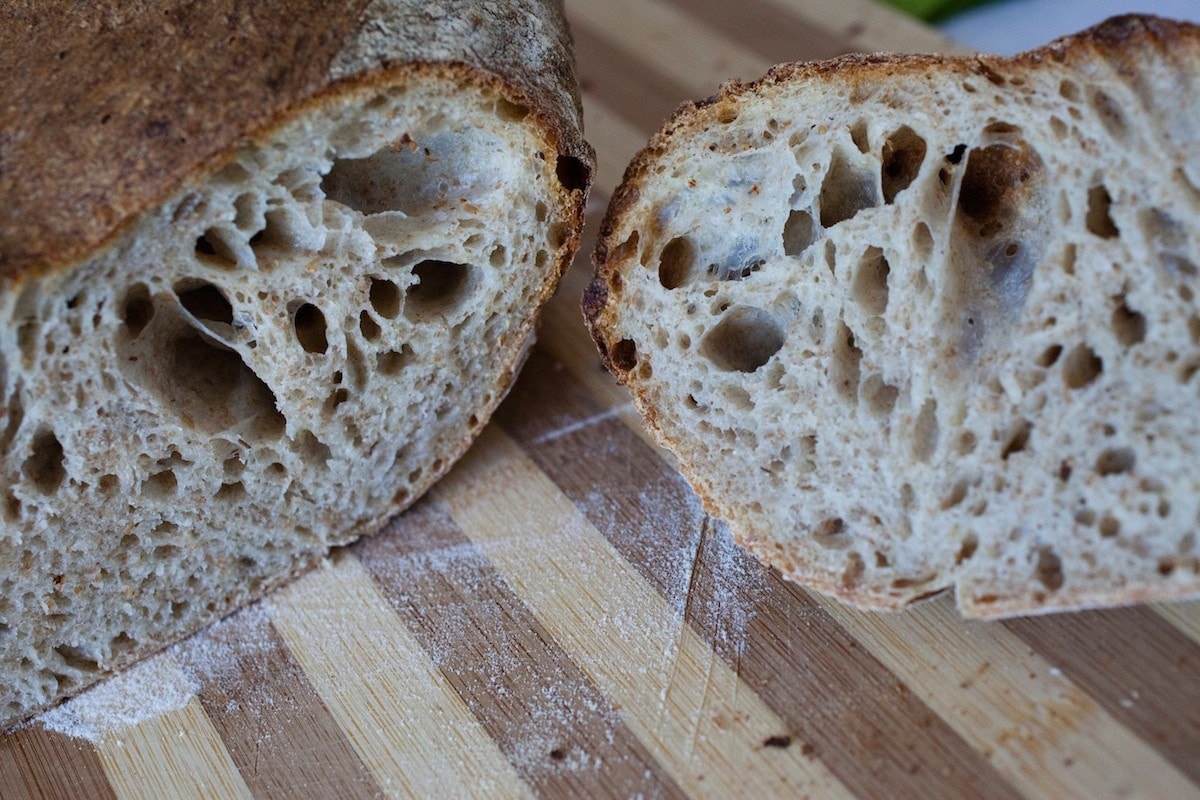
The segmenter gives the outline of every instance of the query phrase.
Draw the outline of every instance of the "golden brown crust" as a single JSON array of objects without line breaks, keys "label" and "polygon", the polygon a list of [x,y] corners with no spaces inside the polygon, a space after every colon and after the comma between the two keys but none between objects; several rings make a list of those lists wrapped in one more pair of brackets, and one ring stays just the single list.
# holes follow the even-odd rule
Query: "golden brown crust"
[{"label": "golden brown crust", "polygon": [[223,0],[207,3],[181,3],[159,0],[78,4],[57,0],[44,4],[6,4],[0,11],[0,73],[22,77],[0,83],[0,251],[0,277],[10,278],[75,262],[109,241],[135,217],[219,161],[249,137],[257,139],[305,108],[368,82],[456,74],[498,87],[515,102],[527,104],[558,149],[560,178],[568,191],[586,192],[595,158],[582,137],[581,114],[565,20],[558,0],[525,0],[416,3],[399,0],[273,0],[250,4]]}]

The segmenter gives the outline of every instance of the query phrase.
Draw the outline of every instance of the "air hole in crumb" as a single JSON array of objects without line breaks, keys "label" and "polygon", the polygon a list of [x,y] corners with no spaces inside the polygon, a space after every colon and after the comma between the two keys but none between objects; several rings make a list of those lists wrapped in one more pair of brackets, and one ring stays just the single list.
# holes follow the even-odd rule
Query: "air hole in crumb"
[{"label": "air hole in crumb", "polygon": [[236,481],[231,483],[223,483],[215,495],[215,499],[225,502],[237,502],[243,500],[247,494],[244,484],[240,481]]},{"label": "air hole in crumb", "polygon": [[1100,536],[1104,538],[1112,538],[1117,536],[1120,531],[1120,522],[1109,514],[1106,513],[1101,519],[1098,528]]},{"label": "air hole in crumb", "polygon": [[1057,362],[1063,350],[1062,345],[1054,344],[1045,349],[1036,360],[1037,365],[1043,368],[1049,368]]},{"label": "air hole in crumb", "polygon": [[1020,420],[1010,429],[1005,438],[1001,453],[1001,460],[1007,460],[1011,455],[1024,451],[1028,444],[1033,426],[1032,422],[1028,420]]},{"label": "air hole in crumb", "polygon": [[861,211],[879,205],[879,198],[875,178],[866,166],[848,158],[839,147],[834,153],[830,165],[822,183],[820,195],[820,223],[825,228],[830,228],[839,223],[851,219]]},{"label": "air hole in crumb", "polygon": [[728,312],[717,326],[705,336],[701,346],[701,353],[720,369],[727,371],[753,372],[766,363],[782,348],[785,340],[785,333],[779,322],[770,312],[754,307],[738,307]]},{"label": "air hole in crumb", "polygon": [[616,368],[624,372],[628,372],[636,366],[638,357],[636,344],[633,340],[627,339],[622,339],[613,345],[610,352],[611,361]]},{"label": "air hole in crumb", "polygon": [[850,133],[852,141],[862,154],[866,154],[870,152],[870,148],[867,124],[865,120],[858,120],[850,129]]},{"label": "air hole in crumb", "polygon": [[469,290],[469,277],[470,267],[464,264],[431,259],[419,262],[413,268],[413,273],[418,282],[409,290],[409,299],[413,313],[417,315],[448,312],[464,300]]},{"label": "air hole in crumb", "polygon": [[912,448],[913,456],[918,462],[926,463],[932,458],[937,446],[939,434],[939,426],[937,416],[937,400],[931,397],[925,400],[917,417],[914,422],[912,441]]},{"label": "air hole in crumb", "polygon": [[158,394],[165,406],[190,421],[190,425],[209,433],[216,433],[241,425],[244,434],[272,438],[282,433],[285,423],[273,392],[246,364],[237,352],[214,344],[196,329],[187,326],[172,339],[155,345],[156,365],[146,365],[147,357],[127,364],[133,375]]},{"label": "air hole in crumb", "polygon": [[1117,102],[1106,93],[1100,90],[1095,90],[1091,97],[1093,107],[1102,125],[1114,140],[1121,142],[1127,138],[1128,126],[1125,116]]},{"label": "air hole in crumb", "polygon": [[377,354],[377,368],[379,373],[388,376],[398,375],[412,360],[414,352],[408,344],[404,344],[399,351],[393,351]]},{"label": "air hole in crumb", "polygon": [[565,751],[561,748],[553,748],[549,754],[551,759],[555,761],[561,761],[565,759],[566,755]]},{"label": "air hole in crumb", "polygon": [[233,310],[229,301],[221,290],[206,281],[184,280],[176,284],[174,288],[180,303],[193,317],[203,322],[213,322],[231,325],[233,321]]},{"label": "air hole in crumb", "polygon": [[791,736],[785,735],[774,735],[763,740],[763,747],[768,748],[775,748],[784,749],[790,746],[792,740]]},{"label": "air hole in crumb", "polygon": [[890,415],[893,410],[899,394],[898,388],[886,383],[879,374],[872,374],[862,382],[861,395],[870,413],[878,417],[884,417]]},{"label": "air hole in crumb", "polygon": [[359,324],[360,330],[364,338],[369,341],[374,341],[378,339],[382,331],[379,326],[365,309],[360,313],[359,320]]},{"label": "air hole in crumb", "polygon": [[1088,190],[1088,205],[1085,220],[1086,229],[1094,235],[1101,238],[1113,238],[1119,236],[1119,231],[1111,216],[1111,197],[1106,187],[1100,184]]},{"label": "air hole in crumb", "polygon": [[914,230],[913,237],[913,245],[915,252],[916,258],[921,261],[927,260],[932,253],[934,243],[932,234],[928,225],[924,222],[918,222]]},{"label": "air hole in crumb", "polygon": [[154,316],[155,310],[148,287],[144,284],[138,283],[129,289],[122,303],[122,319],[133,338],[138,337]]},{"label": "air hole in crumb", "polygon": [[658,274],[661,285],[668,290],[672,290],[684,285],[690,281],[694,269],[696,258],[696,250],[690,239],[686,237],[676,237],[669,241],[663,249],[659,259],[659,265]]},{"label": "air hole in crumb", "polygon": [[1037,556],[1036,573],[1037,578],[1047,590],[1054,592],[1061,588],[1064,582],[1061,560],[1052,548],[1044,547],[1039,549]]},{"label": "air hole in crumb", "polygon": [[1098,458],[1095,467],[1095,472],[1101,476],[1106,476],[1127,473],[1133,470],[1136,460],[1135,452],[1129,448],[1111,448],[1103,451]]},{"label": "air hole in crumb", "polygon": [[497,101],[496,108],[497,114],[502,120],[515,122],[523,120],[528,115],[530,110],[528,106],[513,102],[502,98]]},{"label": "air hole in crumb", "polygon": [[173,470],[167,469],[150,475],[143,486],[143,492],[149,497],[156,500],[162,500],[174,495],[178,485],[178,480]]},{"label": "air hole in crumb", "polygon": [[589,183],[590,171],[585,163],[580,159],[573,156],[560,154],[557,159],[556,166],[556,176],[564,188],[571,192],[576,191],[584,191]]},{"label": "air hole in crumb", "polygon": [[379,278],[372,278],[369,290],[369,300],[372,307],[378,315],[386,319],[393,319],[399,314],[401,299],[401,293],[397,285],[391,281]]},{"label": "air hole in crumb", "polygon": [[955,560],[955,564],[961,564],[973,557],[978,548],[978,538],[973,534],[967,534],[964,538],[956,555]]},{"label": "air hole in crumb", "polygon": [[1069,101],[1076,103],[1080,101],[1082,96],[1078,85],[1072,81],[1068,80],[1064,80],[1060,83],[1059,92],[1060,96]]},{"label": "air hole in crumb", "polygon": [[918,175],[927,153],[926,141],[907,126],[902,126],[886,138],[883,148],[881,174],[884,203],[892,204],[898,194],[909,187]]},{"label": "air hole in crumb", "polygon": [[638,253],[640,238],[640,231],[634,230],[624,241],[609,251],[608,261],[615,263],[620,263],[629,260]]},{"label": "air hole in crumb", "polygon": [[853,285],[853,297],[869,314],[882,315],[886,310],[889,297],[888,281],[891,268],[879,247],[869,247],[865,253],[856,270]]},{"label": "air hole in crumb", "polygon": [[1103,363],[1089,345],[1079,344],[1065,358],[1063,366],[1063,373],[1064,381],[1070,389],[1080,389],[1092,383],[1103,371]]},{"label": "air hole in crumb", "polygon": [[854,334],[844,322],[839,320],[832,348],[828,373],[836,391],[848,400],[854,400],[857,395],[860,377],[860,366],[862,351],[857,347]]},{"label": "air hole in crumb", "polygon": [[222,235],[216,229],[210,228],[197,238],[195,245],[195,253],[200,260],[211,265],[227,268],[237,265],[233,252]]},{"label": "air hole in crumb", "polygon": [[310,303],[305,303],[297,309],[293,320],[297,338],[305,352],[321,354],[326,353],[328,346],[326,322],[323,312],[316,306]]},{"label": "air hole in crumb", "polygon": [[846,530],[846,526],[843,518],[826,518],[811,532],[815,543],[822,547],[829,549],[844,549],[850,545],[850,537]]},{"label": "air hole in crumb", "polygon": [[981,235],[991,235],[1001,229],[1016,216],[1017,211],[1028,195],[1027,184],[1041,174],[1042,166],[1040,160],[1030,147],[1022,142],[1018,145],[996,144],[972,151],[968,158],[959,193],[958,209],[977,225]]},{"label": "air hole in crumb", "polygon": [[810,213],[802,210],[791,210],[784,225],[782,236],[784,253],[789,256],[795,257],[799,256],[812,244],[814,237],[814,222]]},{"label": "air hole in crumb", "polygon": [[851,552],[846,556],[846,561],[841,580],[843,587],[847,588],[856,586],[860,583],[865,570],[865,564],[861,555],[856,552]]},{"label": "air hole in crumb", "polygon": [[80,648],[64,644],[54,648],[55,652],[61,657],[69,668],[83,672],[91,673],[100,671],[99,663],[89,656]]},{"label": "air hole in crumb", "polygon": [[1114,311],[1112,317],[1112,325],[1114,333],[1119,343],[1126,347],[1130,347],[1143,341],[1146,334],[1146,321],[1144,315],[1130,308],[1123,297],[1120,304]]},{"label": "air hole in crumb", "polygon": [[947,509],[955,507],[962,503],[966,497],[970,487],[968,479],[960,479],[951,488],[950,492],[942,504],[942,509]]},{"label": "air hole in crumb", "polygon": [[64,449],[53,430],[43,429],[35,434],[32,444],[32,452],[22,465],[22,472],[25,478],[31,482],[38,491],[45,495],[53,494],[66,478]]},{"label": "air hole in crumb", "polygon": [[1072,243],[1067,245],[1063,251],[1061,263],[1061,267],[1064,273],[1068,275],[1074,275],[1077,258],[1077,249],[1076,245]]}]

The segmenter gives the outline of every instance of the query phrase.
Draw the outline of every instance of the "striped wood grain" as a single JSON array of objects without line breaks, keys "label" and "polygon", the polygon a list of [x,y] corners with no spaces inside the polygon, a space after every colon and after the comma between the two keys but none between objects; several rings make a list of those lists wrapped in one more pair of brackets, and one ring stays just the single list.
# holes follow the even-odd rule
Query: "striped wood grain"
[{"label": "striped wood grain", "polygon": [[433,493],[380,536],[362,543],[270,599],[172,650],[168,665],[195,680],[200,693],[182,708],[88,743],[32,725],[0,739],[0,798],[116,797],[679,797],[808,796],[824,798],[1196,797],[1200,770],[1200,605],[1195,603],[992,624],[964,623],[944,598],[894,618],[868,615],[811,597],[734,549],[723,526],[711,522],[596,357],[577,310],[600,213],[629,159],[679,102],[709,95],[727,78],[754,79],[775,61],[811,59],[863,49],[950,51],[952,43],[868,0],[748,0],[566,0],[576,36],[589,132],[601,160],[582,255],[545,312],[540,344],[508,402],[472,452]]}]

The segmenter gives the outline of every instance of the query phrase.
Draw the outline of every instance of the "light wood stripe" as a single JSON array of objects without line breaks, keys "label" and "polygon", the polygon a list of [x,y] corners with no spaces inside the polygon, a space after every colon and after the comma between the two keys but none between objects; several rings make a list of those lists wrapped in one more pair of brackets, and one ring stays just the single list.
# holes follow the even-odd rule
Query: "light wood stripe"
[{"label": "light wood stripe", "polygon": [[[184,707],[108,734],[97,743],[97,753],[116,796],[122,800],[160,800],[164,798],[252,798],[251,794],[220,738],[197,698],[193,697]],[[178,669],[169,656],[161,655],[162,669]]]},{"label": "light wood stripe", "polygon": [[693,99],[689,90],[655,70],[645,59],[644,54],[635,54],[622,49],[603,35],[599,35],[586,25],[573,30],[581,83],[585,91],[602,97],[637,127],[647,132],[657,130],[682,102]]},{"label": "light wood stripe", "polygon": [[1165,619],[1198,644],[1200,644],[1200,601],[1189,601],[1191,602],[1168,603],[1154,604],[1154,609]]},{"label": "light wood stripe", "polygon": [[87,798],[97,800],[112,800],[115,796],[92,744],[31,724],[0,736],[0,796],[7,800],[42,800],[46,798]]},{"label": "light wood stripe", "polygon": [[[573,386],[536,352],[514,394],[512,408],[538,407],[537,417],[501,411],[497,419],[526,449],[535,462],[625,558],[673,607],[684,608],[690,623],[784,721],[798,746],[813,748],[837,777],[855,793],[867,795],[881,785],[895,795],[958,798],[965,790],[974,797],[1013,797],[1016,792],[985,760],[873,658],[811,598],[733,546],[723,529],[695,538],[710,526],[686,482],[619,422],[611,419],[574,429],[569,436],[547,441],[543,427],[594,415],[583,387]],[[579,458],[578,453],[620,453],[619,463]],[[605,486],[603,501],[594,500],[595,486]],[[852,711],[843,705],[853,697]]]},{"label": "light wood stripe", "polygon": [[[587,26],[596,36],[613,35],[613,43],[621,49],[649,56],[651,64],[659,73],[693,92],[695,97],[702,97],[715,93],[721,84],[732,79],[747,81],[759,78],[773,63],[761,51],[746,47],[705,24],[676,5],[662,0],[568,0],[565,7],[575,31]],[[726,4],[735,13],[741,13],[745,4]],[[609,191],[615,184],[603,187]],[[695,98],[683,97],[679,102]]]},{"label": "light wood stripe", "polygon": [[307,793],[337,800],[378,797],[382,792],[260,607],[255,607],[212,626],[173,650],[181,665],[200,682],[199,699],[254,797],[297,797]]},{"label": "light wood stripe", "polygon": [[1195,679],[1200,670],[1200,646],[1150,608],[1145,606],[1006,620],[1002,624],[1059,669],[1119,721],[1157,749],[1170,762],[1193,781],[1200,782],[1200,682]]},{"label": "light wood stripe", "polygon": [[[851,47],[844,37],[834,35],[822,27],[807,23],[785,9],[757,0],[739,3],[730,3],[719,0],[672,0],[680,7],[712,28],[728,32],[749,48],[759,52],[772,63],[829,58],[848,51]],[[831,4],[821,3],[822,8]]]},{"label": "light wood stripe", "polygon": [[833,601],[822,602],[827,611],[977,749],[986,754],[996,767],[1029,798],[1055,799],[1073,796],[1092,798],[1200,798],[1200,791],[1157,753],[1114,720],[1057,669],[997,623],[964,622],[948,596],[900,614],[882,615],[859,611]]},{"label": "light wood stripe", "polygon": [[433,489],[445,501],[457,522],[565,650],[620,709],[628,725],[680,786],[694,797],[749,797],[807,793],[826,798],[851,796],[823,765],[795,748],[747,749],[746,744],[787,733],[781,722],[629,565],[508,437],[493,424],[451,476]]},{"label": "light wood stripe", "polygon": [[436,797],[491,798],[532,797],[499,750],[390,607],[364,569],[352,556],[342,555],[280,592],[269,606],[270,619],[349,740],[385,792],[392,797]]},{"label": "light wood stripe", "polygon": [[623,722],[612,704],[575,664],[453,522],[443,504],[426,499],[394,522],[387,534],[362,541],[353,550],[392,605],[521,776],[540,797],[650,797],[673,800],[685,797]]},{"label": "light wood stripe", "polygon": [[820,33],[818,38],[832,38],[843,41],[848,51],[864,51],[945,53],[968,52],[965,48],[931,28],[906,15],[888,9],[876,0],[841,0],[817,4],[808,3],[803,0],[756,0],[788,13],[794,20],[794,27]]}]

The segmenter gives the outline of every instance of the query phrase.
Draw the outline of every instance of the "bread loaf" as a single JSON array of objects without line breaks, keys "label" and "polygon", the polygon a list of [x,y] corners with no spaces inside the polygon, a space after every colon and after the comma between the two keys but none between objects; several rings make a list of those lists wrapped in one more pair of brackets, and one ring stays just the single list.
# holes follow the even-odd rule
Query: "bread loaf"
[{"label": "bread loaf", "polygon": [[684,107],[633,161],[611,203],[595,255],[596,276],[583,301],[592,332],[604,358],[712,512],[729,520],[742,544],[787,577],[865,608],[896,609],[952,587],[965,615],[987,617],[1194,596],[1200,591],[1200,476],[1195,455],[1200,449],[1200,99],[1200,28],[1129,15],[1017,57],[848,56],[827,63],[779,65],[757,84],[728,84],[714,98]]},{"label": "bread loaf", "polygon": [[134,2],[14,4],[0,14],[0,257],[0,727],[7,726],[251,600],[411,503],[460,456],[505,394],[529,345],[538,309],[576,249],[593,157],[583,139],[569,40],[559,3],[552,0],[374,0],[196,4],[141,0]]}]

